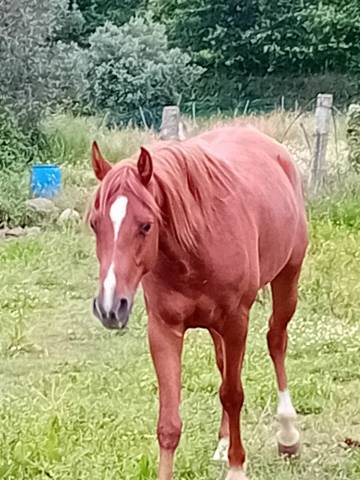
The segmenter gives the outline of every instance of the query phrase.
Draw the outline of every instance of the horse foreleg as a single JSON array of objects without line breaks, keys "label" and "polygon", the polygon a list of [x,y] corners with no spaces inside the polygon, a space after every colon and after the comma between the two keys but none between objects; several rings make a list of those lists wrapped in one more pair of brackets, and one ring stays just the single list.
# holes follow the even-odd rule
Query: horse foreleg
[{"label": "horse foreleg", "polygon": [[174,455],[180,439],[182,424],[179,412],[181,383],[181,357],[183,342],[183,333],[176,332],[162,323],[160,324],[158,320],[151,318],[149,320],[149,341],[150,349],[158,380],[160,397],[159,408],[159,415],[157,433],[160,450],[160,459],[158,480],[172,480],[173,474]]},{"label": "horse foreleg", "polygon": [[[222,409],[222,415],[219,433],[219,441],[218,446],[213,456],[213,460],[218,461],[227,462],[228,458],[229,438],[229,424],[228,415],[223,407]],[[221,336],[214,330],[209,330],[214,344],[215,350],[216,360],[217,366],[220,372],[223,381],[224,375],[224,354],[223,341]]]},{"label": "horse foreleg", "polygon": [[273,307],[273,312],[269,324],[269,329],[267,337],[269,352],[273,362],[277,379],[279,394],[279,399],[277,413],[280,429],[277,435],[279,453],[290,456],[298,453],[300,446],[300,434],[296,427],[296,412],[292,404],[290,395],[287,389],[287,380],[285,366],[285,361],[288,337],[287,332],[287,326],[295,311],[297,300],[297,286],[299,274],[299,269],[289,266],[287,266],[272,283]]},{"label": "horse foreleg", "polygon": [[230,467],[230,470],[226,478],[228,480],[246,480],[245,471],[245,452],[241,441],[240,424],[240,418],[244,397],[242,384],[240,378],[245,349],[248,325],[248,310],[241,313],[241,320],[237,319],[230,324],[231,328],[223,335],[225,359],[224,376],[220,391],[220,397],[224,408],[229,418],[229,429],[230,437],[228,458]]}]

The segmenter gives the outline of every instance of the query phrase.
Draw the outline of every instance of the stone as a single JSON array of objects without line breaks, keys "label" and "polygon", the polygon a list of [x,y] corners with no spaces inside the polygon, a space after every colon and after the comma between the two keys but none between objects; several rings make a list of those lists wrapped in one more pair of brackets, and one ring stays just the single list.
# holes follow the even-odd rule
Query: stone
[{"label": "stone", "polygon": [[26,231],[24,228],[20,227],[14,227],[16,228],[9,229],[6,234],[6,237],[15,237],[15,238],[24,236],[26,235]]},{"label": "stone", "polygon": [[57,208],[54,203],[54,202],[49,199],[40,197],[36,198],[34,198],[26,201],[26,206],[30,209],[39,213],[46,214],[56,213],[58,209]]},{"label": "stone", "polygon": [[67,207],[61,214],[58,219],[58,223],[60,224],[73,223],[79,223],[81,219],[79,213],[75,210],[68,208]]}]

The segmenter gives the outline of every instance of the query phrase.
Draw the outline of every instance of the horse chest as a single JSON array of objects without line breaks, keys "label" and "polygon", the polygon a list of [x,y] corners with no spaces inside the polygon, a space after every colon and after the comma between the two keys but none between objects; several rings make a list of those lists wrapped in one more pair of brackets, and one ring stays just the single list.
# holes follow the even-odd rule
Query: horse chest
[{"label": "horse chest", "polygon": [[229,314],[234,307],[234,298],[238,304],[239,296],[234,295],[229,292],[213,292],[211,285],[207,288],[208,281],[204,280],[202,286],[197,285],[198,288],[190,288],[181,286],[177,289],[169,288],[169,285],[162,284],[154,281],[154,279],[147,278],[144,284],[144,291],[149,314],[160,318],[167,324],[174,326],[178,326],[183,329],[200,327],[205,328],[211,328]]}]

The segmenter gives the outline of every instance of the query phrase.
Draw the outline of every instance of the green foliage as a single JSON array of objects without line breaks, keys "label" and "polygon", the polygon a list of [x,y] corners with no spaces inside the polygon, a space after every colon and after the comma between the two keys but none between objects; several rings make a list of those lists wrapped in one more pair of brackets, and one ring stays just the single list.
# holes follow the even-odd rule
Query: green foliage
[{"label": "green foliage", "polygon": [[89,36],[100,26],[102,26],[108,21],[117,26],[120,26],[128,22],[135,13],[145,11],[147,6],[148,0],[78,0],[74,3],[81,13],[85,21],[84,27],[80,41],[86,44]]},{"label": "green foliage", "polygon": [[252,41],[255,57],[262,62],[262,68],[268,72],[280,72],[293,73],[305,75],[314,73],[337,72],[343,72],[353,67],[353,63],[360,55],[360,6],[357,1],[351,0],[336,2],[330,1],[320,2],[313,0],[308,0],[304,2],[289,2],[285,0],[278,2],[260,0],[259,4],[260,8],[260,21],[252,35]]},{"label": "green foliage", "polygon": [[28,197],[29,187],[29,175],[26,170],[22,172],[14,172],[10,171],[4,172],[0,172],[0,227],[5,226],[14,227],[19,225],[23,226],[32,223],[24,203]]},{"label": "green foliage", "polygon": [[94,111],[107,112],[109,122],[122,123],[127,123],[132,120],[139,124],[143,123],[145,118],[147,124],[154,124],[159,118],[162,107],[169,103],[176,103],[182,96],[189,97],[193,86],[202,72],[202,68],[190,65],[190,56],[177,49],[169,49],[164,27],[149,20],[135,18],[120,28],[108,22],[104,27],[99,27],[90,38],[90,48],[86,54],[89,69],[87,78],[89,86],[88,92],[88,99]]},{"label": "green foliage", "polygon": [[[335,105],[339,108],[345,107],[355,98],[360,98],[360,75],[341,74],[329,73],[325,75],[298,76],[272,73],[267,75],[259,76],[239,75],[235,77],[222,74],[210,76],[207,72],[195,86],[193,95],[196,102],[196,112],[198,116],[207,117],[220,113],[232,116],[242,114],[246,109],[247,113],[271,112],[280,108],[283,102],[286,110],[293,110],[295,106],[309,110],[313,110],[315,103],[310,101],[315,99],[318,93],[324,92],[333,93]],[[192,111],[192,102],[185,100],[182,105],[182,110],[190,115]]]},{"label": "green foliage", "polygon": [[19,126],[11,113],[4,108],[0,108],[0,171],[7,169],[20,168],[30,161],[34,153],[32,147],[33,147],[30,135],[26,135],[22,129]]},{"label": "green foliage", "polygon": [[203,0],[196,0],[189,6],[188,2],[173,0],[151,0],[151,6],[156,19],[165,23],[172,46],[179,46],[192,53],[194,60],[209,69],[209,75],[225,73],[229,76],[234,74],[261,75],[273,72],[299,75],[329,72],[343,72],[348,69],[358,70],[360,51],[360,5],[356,0],[326,1],[309,0],[292,2],[285,0],[276,1],[272,0],[239,1],[233,0],[226,2]]},{"label": "green foliage", "polygon": [[192,54],[195,61],[213,71],[228,67],[236,63],[246,63],[249,48],[242,48],[247,41],[246,37],[248,30],[255,26],[257,11],[256,2],[231,0],[226,2],[202,0],[194,0],[190,6],[188,2],[184,1],[179,2],[175,0],[152,0],[150,4],[155,19],[166,25],[171,46],[178,46]]},{"label": "green foliage", "polygon": [[60,104],[70,106],[76,104],[79,98],[79,92],[83,90],[83,83],[77,45],[63,43],[57,39],[69,21],[68,0],[21,0],[14,2],[0,0],[0,61],[1,65],[0,74],[0,97],[3,103],[14,112],[20,125],[27,129],[34,129],[46,111]]},{"label": "green foliage", "polygon": [[56,37],[55,37],[57,41],[62,41],[65,43],[77,42],[76,43],[80,44],[82,39],[86,33],[87,22],[77,3],[76,2],[70,3],[69,6],[62,18],[60,24],[57,29]]},{"label": "green foliage", "polygon": [[360,172],[360,107],[355,105],[349,115],[347,130],[347,139],[350,151],[349,154],[349,160],[354,169],[358,172]]},{"label": "green foliage", "polygon": [[[91,179],[95,180],[90,164],[90,154],[92,141],[97,140],[105,156],[110,162],[115,163],[134,154],[141,144],[148,143],[153,140],[152,132],[137,128],[108,128],[105,124],[107,119],[94,116],[82,116],[67,114],[58,114],[48,117],[40,127],[47,140],[48,150],[48,157],[52,163],[65,164],[69,165],[69,172],[72,177],[68,179],[70,183],[80,187],[90,187],[86,181],[88,173]],[[82,169],[76,180],[72,169],[75,165]]]},{"label": "green foliage", "polygon": [[[325,198],[314,201],[310,206],[309,211],[311,218],[317,221],[325,222],[334,226],[346,228],[349,232],[354,231],[360,232],[360,204],[359,200],[360,196],[360,190],[357,185],[353,190],[349,190],[345,193],[341,194],[338,192],[331,196],[331,198]],[[359,176],[355,179],[359,182]]]}]

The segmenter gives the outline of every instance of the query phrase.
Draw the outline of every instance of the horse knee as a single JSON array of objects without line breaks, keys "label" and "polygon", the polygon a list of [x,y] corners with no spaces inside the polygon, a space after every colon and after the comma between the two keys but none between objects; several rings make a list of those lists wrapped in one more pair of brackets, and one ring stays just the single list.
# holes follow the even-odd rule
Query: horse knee
[{"label": "horse knee", "polygon": [[180,419],[176,420],[177,421],[171,420],[160,420],[157,430],[158,441],[161,448],[167,450],[175,450],[178,445],[180,440],[182,427],[182,423]]},{"label": "horse knee", "polygon": [[220,392],[220,397],[223,407],[226,412],[230,412],[234,410],[241,410],[244,400],[244,393],[241,384],[235,386],[229,385],[225,382],[221,385]]},{"label": "horse knee", "polygon": [[286,328],[277,329],[273,328],[270,328],[267,334],[267,342],[270,355],[273,359],[277,354],[283,353],[286,347],[287,339],[287,333]]}]

